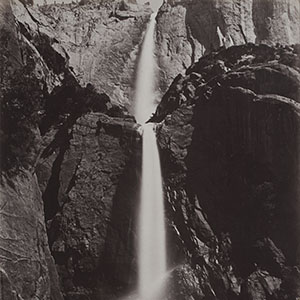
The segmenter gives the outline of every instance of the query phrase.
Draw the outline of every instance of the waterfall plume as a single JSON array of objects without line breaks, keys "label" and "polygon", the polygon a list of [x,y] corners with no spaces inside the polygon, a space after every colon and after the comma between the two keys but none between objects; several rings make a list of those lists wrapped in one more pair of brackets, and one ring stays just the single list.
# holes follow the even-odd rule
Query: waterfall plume
[{"label": "waterfall plume", "polygon": [[138,292],[140,300],[160,300],[163,296],[163,289],[167,269],[166,262],[166,248],[164,216],[164,203],[160,162],[159,154],[156,140],[156,136],[153,124],[143,124],[148,120],[155,109],[155,71],[156,63],[154,55],[155,43],[154,44],[155,22],[156,12],[151,17],[143,42],[137,72],[135,100],[135,116],[137,120],[142,126],[143,147],[142,154],[142,170],[139,217],[138,226]]}]

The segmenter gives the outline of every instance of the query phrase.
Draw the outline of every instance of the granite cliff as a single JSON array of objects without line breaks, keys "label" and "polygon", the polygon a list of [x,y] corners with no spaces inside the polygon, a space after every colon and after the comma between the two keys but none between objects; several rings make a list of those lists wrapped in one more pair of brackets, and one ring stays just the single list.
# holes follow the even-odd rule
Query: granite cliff
[{"label": "granite cliff", "polygon": [[[124,188],[138,179],[134,166],[139,163],[137,152],[139,138],[136,131],[134,119],[112,103],[106,94],[98,92],[90,82],[84,86],[70,66],[68,55],[61,44],[51,35],[51,27],[44,26],[34,17],[35,9],[16,1],[11,7],[8,2],[1,3],[1,26],[1,36],[6,42],[1,45],[1,195],[0,202],[1,212],[0,257],[1,279],[0,294],[2,300],[23,299],[78,299],[89,298],[112,299],[128,286],[128,272],[132,269],[133,251],[130,237],[134,210],[132,203],[137,187],[133,186],[131,192]],[[129,276],[134,280],[134,272]]]},{"label": "granite cliff", "polygon": [[158,27],[157,34],[158,58],[160,69],[160,87],[163,94],[174,78],[180,73],[184,72],[189,66],[200,58],[204,54],[223,46],[241,45],[249,42],[254,43],[279,44],[292,44],[300,42],[299,20],[300,18],[300,0],[203,0],[199,1],[195,0],[167,0],[160,9],[157,19]]},{"label": "granite cliff", "polygon": [[[130,1],[117,1],[85,1],[67,4],[40,6],[25,6],[18,1],[13,2],[12,8],[23,38],[33,47],[37,48],[37,55],[43,55],[43,51],[48,51],[47,58],[51,52],[59,58],[52,67],[58,67],[65,62],[79,82],[83,87],[88,83],[93,84],[98,91],[107,93],[113,102],[130,109],[130,101],[132,94],[134,70],[142,35],[146,27],[151,11],[150,6],[140,6]],[[53,72],[60,74],[59,69]],[[64,60],[60,60],[60,55]]]},{"label": "granite cliff", "polygon": [[[298,157],[299,125],[299,46],[282,46],[299,42],[299,1],[197,1],[166,1],[158,13],[156,41],[163,97],[151,121],[158,122],[157,135],[162,159],[170,250],[169,263],[174,268],[170,275],[169,299],[175,300],[227,300],[295,300],[299,296],[299,196],[297,187],[299,183]],[[1,48],[1,167],[0,230],[0,294],[3,300],[117,299],[133,289],[136,281],[135,224],[140,172],[140,139],[135,121],[125,108],[130,109],[135,64],[144,30],[150,14],[149,7],[139,7],[132,1],[100,1],[33,7],[14,0],[11,7],[8,1],[0,2]],[[255,45],[249,42],[264,42],[270,45]]]},{"label": "granite cliff", "polygon": [[185,76],[179,75],[174,81],[159,105],[152,121],[163,121],[158,132],[158,140],[160,145],[171,233],[178,249],[184,249],[185,254],[174,251],[174,263],[188,261],[178,271],[179,275],[187,278],[183,282],[184,298],[180,289],[172,299],[296,299],[299,295],[299,173],[299,111],[300,73],[299,46],[290,47],[247,44],[223,49],[203,57],[188,69]]}]

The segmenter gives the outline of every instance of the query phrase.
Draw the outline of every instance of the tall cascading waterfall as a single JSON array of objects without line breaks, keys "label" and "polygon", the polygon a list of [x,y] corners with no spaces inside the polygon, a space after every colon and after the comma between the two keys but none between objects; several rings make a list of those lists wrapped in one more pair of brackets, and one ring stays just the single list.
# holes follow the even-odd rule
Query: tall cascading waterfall
[{"label": "tall cascading waterfall", "polygon": [[137,68],[137,72],[135,88],[135,109],[134,114],[136,119],[139,124],[143,124],[149,119],[151,115],[155,110],[155,75],[156,61],[154,55],[155,46],[154,39],[156,20],[155,20],[157,13],[153,13],[151,16],[150,22],[147,29],[144,38]]},{"label": "tall cascading waterfall", "polygon": [[138,288],[139,300],[159,300],[163,297],[164,279],[167,270],[166,255],[166,237],[164,219],[164,203],[161,172],[160,161],[156,138],[155,129],[153,124],[145,124],[155,109],[155,75],[156,61],[154,55],[154,39],[156,20],[156,12],[151,17],[143,42],[137,72],[135,99],[135,115],[137,122],[141,124],[143,141],[142,154],[142,174],[141,183],[140,206],[138,227]]}]

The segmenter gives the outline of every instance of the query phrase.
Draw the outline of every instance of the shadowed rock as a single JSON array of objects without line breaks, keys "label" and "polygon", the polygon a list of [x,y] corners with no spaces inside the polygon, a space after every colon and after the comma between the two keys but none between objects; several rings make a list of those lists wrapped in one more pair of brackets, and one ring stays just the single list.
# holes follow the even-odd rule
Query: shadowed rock
[{"label": "shadowed rock", "polygon": [[209,288],[201,291],[210,299],[279,299],[299,296],[299,288],[293,284],[298,276],[293,270],[299,268],[299,233],[298,192],[299,177],[298,168],[299,130],[299,54],[296,47],[275,47],[246,45],[222,49],[202,58],[187,70],[186,75],[177,77],[163,98],[151,121],[163,121],[159,126],[158,139],[161,150],[161,158],[168,206],[168,215],[174,235],[172,239],[186,254],[174,249],[172,258],[175,265],[186,259],[193,267],[193,271],[200,282],[206,282]]}]

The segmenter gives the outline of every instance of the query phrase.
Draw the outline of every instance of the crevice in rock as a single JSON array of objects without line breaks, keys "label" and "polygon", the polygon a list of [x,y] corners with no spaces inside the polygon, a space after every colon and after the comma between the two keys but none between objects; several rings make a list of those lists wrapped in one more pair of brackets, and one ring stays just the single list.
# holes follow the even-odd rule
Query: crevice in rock
[{"label": "crevice in rock", "polygon": [[76,177],[77,171],[80,165],[83,155],[82,153],[81,157],[77,163],[76,166],[74,173],[70,180],[67,188],[65,194],[67,195],[71,190],[74,186],[76,182]]},{"label": "crevice in rock", "polygon": [[[48,182],[47,187],[43,195],[44,207],[45,213],[45,217],[46,221],[52,219],[62,207],[62,203],[59,203],[60,176],[61,166],[63,162],[65,153],[69,147],[69,142],[70,134],[65,130],[62,135],[65,139],[63,144],[60,146],[58,154],[53,164],[52,169],[51,176]],[[54,151],[56,150],[51,150]]]},{"label": "crevice in rock", "polygon": [[196,48],[194,40],[192,36],[192,34],[191,29],[189,25],[187,25],[187,38],[190,44],[192,49],[191,58],[191,63],[192,65],[195,61],[195,48]]},{"label": "crevice in rock", "polygon": [[26,4],[26,3],[23,2],[25,1],[19,1],[22,3],[30,17],[37,25],[40,25],[40,23],[31,13]]},{"label": "crevice in rock", "polygon": [[245,44],[247,44],[248,43],[247,38],[245,34],[241,24],[238,25],[238,26],[243,37]]},{"label": "crevice in rock", "polygon": [[[113,290],[117,286],[122,286],[123,292],[133,287],[133,285],[136,280],[136,263],[134,260],[134,248],[136,236],[136,224],[137,208],[136,203],[138,203],[139,191],[140,165],[141,163],[140,156],[136,157],[137,153],[131,153],[131,158],[128,160],[123,172],[120,176],[117,190],[114,197],[113,204],[112,213],[106,237],[106,246],[103,256],[102,269],[99,271],[108,286],[111,286]],[[140,147],[137,143],[134,147]]]}]

